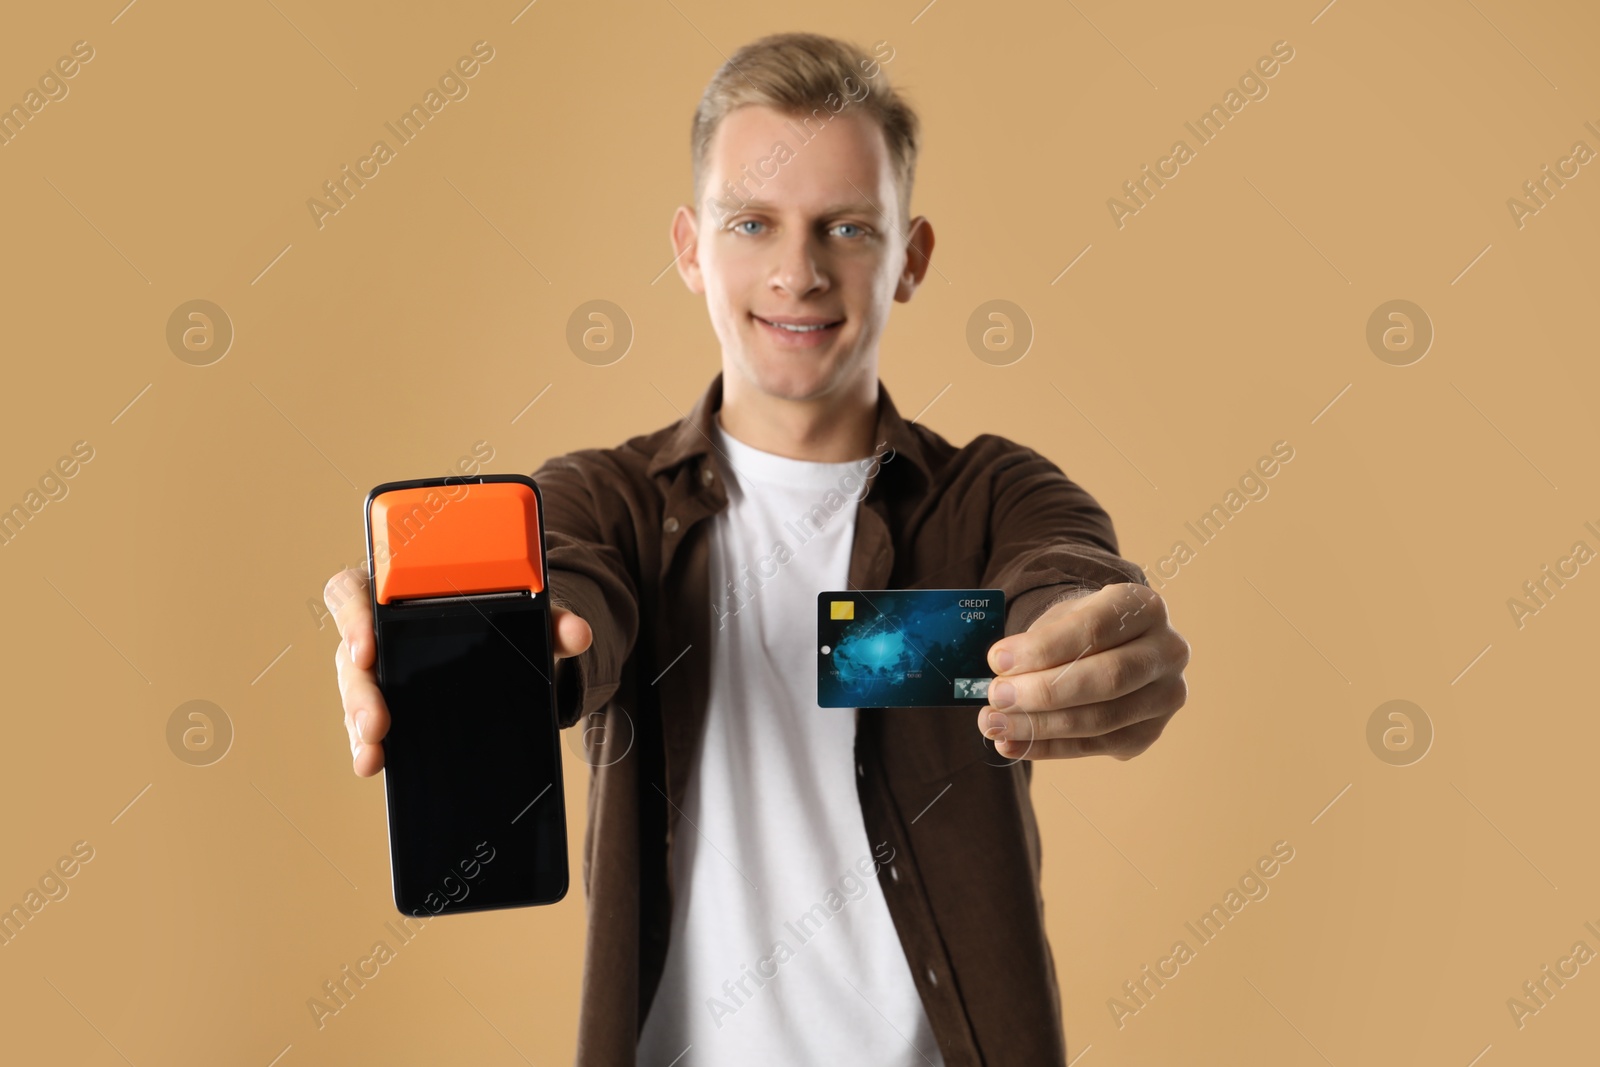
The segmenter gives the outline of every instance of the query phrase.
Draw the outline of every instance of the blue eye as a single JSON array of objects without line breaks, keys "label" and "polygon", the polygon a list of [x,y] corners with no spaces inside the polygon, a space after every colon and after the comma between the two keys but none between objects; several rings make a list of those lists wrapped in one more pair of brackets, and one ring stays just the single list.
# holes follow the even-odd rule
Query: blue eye
[{"label": "blue eye", "polygon": [[[755,236],[757,232],[742,228],[747,226],[764,227],[765,223],[759,220],[745,219],[732,224],[731,228],[734,232],[749,236]],[[859,223],[837,223],[832,229],[848,228],[856,232],[841,235],[853,239],[866,236],[867,232]]]}]

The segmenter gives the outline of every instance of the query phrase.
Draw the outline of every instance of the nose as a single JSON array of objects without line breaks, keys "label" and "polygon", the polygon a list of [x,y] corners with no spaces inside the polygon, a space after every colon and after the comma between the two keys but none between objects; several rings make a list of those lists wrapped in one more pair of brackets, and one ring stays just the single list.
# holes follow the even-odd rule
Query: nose
[{"label": "nose", "polygon": [[813,234],[792,229],[776,246],[776,260],[772,268],[769,284],[774,291],[781,292],[798,301],[814,294],[827,291],[831,284],[819,256]]}]

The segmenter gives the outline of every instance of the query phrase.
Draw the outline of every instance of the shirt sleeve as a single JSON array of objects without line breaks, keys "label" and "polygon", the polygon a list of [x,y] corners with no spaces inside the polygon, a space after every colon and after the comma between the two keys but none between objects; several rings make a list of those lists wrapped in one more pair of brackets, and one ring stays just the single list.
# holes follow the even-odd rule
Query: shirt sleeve
[{"label": "shirt sleeve", "polygon": [[1118,545],[1111,518],[1089,493],[1066,476],[1055,463],[1029,448],[1013,446],[1017,451],[999,460],[990,502],[989,533],[990,555],[984,574],[984,587],[1004,590],[1007,601],[1006,635],[1025,631],[1053,604],[1118,583],[1148,584],[1139,566],[1118,556]]},{"label": "shirt sleeve", "polygon": [[550,459],[532,476],[539,487],[544,510],[549,595],[552,605],[574,612],[588,623],[594,636],[590,648],[580,655],[556,661],[554,677],[559,727],[566,728],[603,707],[618,690],[623,669],[637,638],[640,612],[636,582],[618,545],[628,543],[611,528],[631,523],[626,509],[616,498],[616,487],[624,482],[614,463],[598,451],[589,450]]}]

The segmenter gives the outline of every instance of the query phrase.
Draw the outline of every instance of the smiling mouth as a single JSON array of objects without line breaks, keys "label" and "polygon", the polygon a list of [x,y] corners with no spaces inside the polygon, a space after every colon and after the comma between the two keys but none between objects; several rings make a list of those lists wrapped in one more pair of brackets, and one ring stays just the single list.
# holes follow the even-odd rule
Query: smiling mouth
[{"label": "smiling mouth", "polygon": [[789,333],[801,336],[819,333],[834,329],[841,325],[844,320],[837,320],[829,322],[798,322],[784,323],[765,319],[752,313],[752,317],[764,325]]}]

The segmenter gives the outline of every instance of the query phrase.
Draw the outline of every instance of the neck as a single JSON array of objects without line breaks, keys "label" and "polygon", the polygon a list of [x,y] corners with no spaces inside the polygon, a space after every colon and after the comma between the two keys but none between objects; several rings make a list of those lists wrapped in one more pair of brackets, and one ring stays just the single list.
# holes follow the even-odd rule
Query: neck
[{"label": "neck", "polygon": [[797,401],[764,393],[736,373],[724,373],[722,402],[716,417],[723,430],[736,439],[759,450],[794,459],[815,462],[847,462],[873,455],[879,391],[876,374],[858,375],[856,380],[827,395]]}]

